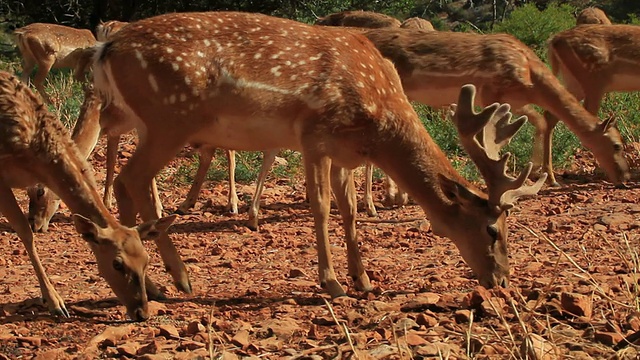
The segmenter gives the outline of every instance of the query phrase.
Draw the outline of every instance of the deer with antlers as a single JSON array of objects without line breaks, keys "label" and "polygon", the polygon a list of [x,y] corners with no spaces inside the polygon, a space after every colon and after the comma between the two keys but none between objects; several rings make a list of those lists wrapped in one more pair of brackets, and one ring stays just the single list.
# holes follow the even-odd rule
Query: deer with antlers
[{"label": "deer with antlers", "polygon": [[529,105],[536,104],[562,120],[593,153],[611,181],[616,184],[621,184],[629,178],[629,168],[624,155],[622,138],[612,119],[600,123],[598,118],[584,109],[572,94],[566,90],[553,74],[532,50],[509,34],[497,34],[483,35],[470,33],[438,32],[415,29],[402,29],[384,28],[365,31],[364,35],[379,49],[383,56],[394,62],[402,82],[403,88],[409,99],[434,107],[442,107],[454,102],[459,88],[466,83],[474,83],[478,89],[478,105],[487,105],[496,102],[509,102],[518,114],[526,114],[536,129],[533,159],[539,172],[547,173],[549,184],[558,185],[553,174],[551,151],[552,131],[557,121],[542,116]]},{"label": "deer with antlers", "polygon": [[0,72],[0,152],[0,211],[15,230],[23,243],[36,273],[43,298],[52,314],[69,317],[69,313],[62,298],[57,292],[47,276],[35,247],[33,235],[28,222],[18,205],[11,189],[29,186],[41,182],[55,191],[72,210],[75,228],[87,243],[96,257],[99,272],[106,280],[116,295],[125,305],[129,316],[134,320],[143,320],[148,317],[147,294],[157,297],[161,294],[153,284],[145,278],[148,256],[141,242],[141,238],[154,237],[168,229],[175,217],[154,219],[135,227],[124,227],[107,211],[97,193],[91,166],[78,154],[78,150],[60,121],[48,112],[42,101],[23,83],[9,73]]},{"label": "deer with antlers", "polygon": [[[365,37],[342,28],[318,27],[258,14],[227,12],[166,14],[138,21],[124,28],[98,49],[94,64],[94,84],[113,105],[122,108],[136,124],[140,137],[140,144],[115,181],[115,192],[123,224],[135,225],[138,212],[144,221],[157,218],[148,189],[155,175],[189,142],[240,150],[287,148],[302,151],[308,192],[315,223],[320,283],[332,297],[346,295],[334,272],[328,238],[328,221],[332,188],[341,214],[346,236],[349,274],[358,290],[368,291],[372,289],[359,252],[355,225],[356,205],[352,169],[367,161],[374,163],[393,178],[417,200],[430,220],[434,233],[451,238],[482,284],[489,287],[508,284],[507,229],[506,212],[520,196],[537,193],[545,180],[543,175],[534,186],[524,186],[530,168],[515,180],[505,175],[480,145],[469,149],[475,162],[487,162],[479,165],[490,186],[488,196],[459,175],[426,131],[402,90],[402,85],[392,63],[384,58]],[[490,119],[507,117],[509,107],[493,105],[481,113],[463,112],[458,123],[468,123],[463,136],[471,136]],[[191,289],[185,267],[177,255],[165,261],[179,289]],[[472,90],[465,88],[458,112],[471,101]],[[165,231],[161,236],[167,245],[171,243]]]},{"label": "deer with antlers", "polygon": [[[606,93],[615,91],[622,92],[636,91],[640,90],[640,84],[636,81],[640,72],[637,65],[640,52],[640,27],[632,25],[582,25],[556,34],[549,42],[548,54],[553,73],[559,75],[568,91],[580,100],[584,100],[584,106],[588,112],[594,115],[598,114],[602,99]],[[550,121],[555,120],[552,113],[545,117]],[[622,144],[619,144],[619,150],[622,151]]]},{"label": "deer with antlers", "polygon": [[95,45],[96,40],[91,31],[84,29],[78,29],[56,24],[34,23],[14,30],[15,41],[23,61],[22,81],[27,83],[34,68],[39,67],[33,81],[35,87],[43,98],[50,104],[51,100],[44,88],[44,82],[51,69],[58,68],[73,68],[77,67],[79,53],[73,51],[79,48],[85,48]]},{"label": "deer with antlers", "polygon": [[612,24],[610,20],[604,11],[598,8],[594,7],[589,7],[584,9],[577,15],[576,20],[577,25],[589,24],[593,24],[610,25]]}]

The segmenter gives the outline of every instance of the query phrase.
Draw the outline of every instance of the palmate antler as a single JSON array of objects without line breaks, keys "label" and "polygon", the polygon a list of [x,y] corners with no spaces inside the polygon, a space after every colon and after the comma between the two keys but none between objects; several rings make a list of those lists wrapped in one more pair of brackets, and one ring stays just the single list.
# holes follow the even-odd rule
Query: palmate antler
[{"label": "palmate antler", "polygon": [[474,85],[469,84],[462,87],[457,105],[451,105],[452,119],[458,130],[462,144],[484,178],[488,189],[489,202],[504,210],[512,208],[520,197],[530,195],[535,195],[542,187],[547,177],[545,172],[532,186],[523,185],[529,176],[533,166],[531,161],[516,179],[507,174],[507,164],[511,154],[507,152],[500,157],[500,150],[504,147],[527,120],[527,116],[522,116],[511,122],[510,104],[495,103],[486,107],[479,113],[474,112],[474,104],[476,89]]}]

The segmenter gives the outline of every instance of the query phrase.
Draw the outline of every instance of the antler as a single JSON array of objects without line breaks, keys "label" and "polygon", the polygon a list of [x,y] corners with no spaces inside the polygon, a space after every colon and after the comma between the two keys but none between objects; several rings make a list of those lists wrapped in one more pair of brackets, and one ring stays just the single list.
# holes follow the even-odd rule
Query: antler
[{"label": "antler", "polygon": [[528,186],[524,184],[530,174],[533,164],[529,163],[521,174],[516,179],[507,174],[507,164],[511,154],[507,153],[500,156],[500,150],[504,147],[527,120],[527,116],[522,116],[511,122],[510,104],[495,104],[485,107],[479,114],[474,111],[474,103],[476,92],[475,85],[468,84],[462,87],[459,97],[458,105],[451,105],[452,119],[458,130],[463,146],[478,168],[484,178],[488,188],[489,202],[504,210],[512,208],[519,197],[536,194],[540,190],[548,174],[544,174],[532,185]]}]

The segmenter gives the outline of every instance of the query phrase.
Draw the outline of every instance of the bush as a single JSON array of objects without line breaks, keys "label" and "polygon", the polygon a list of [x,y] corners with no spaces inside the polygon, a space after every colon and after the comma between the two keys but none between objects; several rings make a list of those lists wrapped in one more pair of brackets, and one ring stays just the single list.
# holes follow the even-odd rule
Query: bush
[{"label": "bush", "polygon": [[576,9],[568,4],[559,5],[555,3],[550,4],[545,10],[541,11],[532,3],[528,3],[513,11],[506,20],[495,25],[494,32],[502,32],[511,34],[538,53],[546,53],[546,42],[552,35],[564,30],[571,28],[575,25],[575,19],[573,15]]}]

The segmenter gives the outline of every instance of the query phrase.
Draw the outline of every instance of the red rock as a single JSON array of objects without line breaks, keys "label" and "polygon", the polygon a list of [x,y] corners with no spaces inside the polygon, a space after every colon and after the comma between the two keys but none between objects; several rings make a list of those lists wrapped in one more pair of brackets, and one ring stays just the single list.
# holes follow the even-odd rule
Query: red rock
[{"label": "red rock", "polygon": [[412,346],[418,346],[423,345],[428,343],[428,341],[424,338],[412,331],[408,332],[405,336],[405,338],[407,345]]},{"label": "red rock", "polygon": [[463,310],[457,310],[454,314],[454,318],[456,323],[458,324],[462,324],[469,323],[471,316],[471,311],[466,309],[461,309]]},{"label": "red rock", "polygon": [[121,345],[116,348],[117,352],[121,355],[129,357],[133,357],[137,355],[138,351],[140,348],[140,344],[136,342],[128,342],[126,343]]},{"label": "red rock", "polygon": [[160,345],[157,340],[153,339],[152,341],[147,344],[146,344],[138,349],[137,354],[137,355],[158,354],[160,351]]},{"label": "red rock", "polygon": [[613,346],[619,342],[623,339],[622,335],[618,334],[619,333],[610,332],[596,331],[594,335],[594,339],[595,341],[609,346]]},{"label": "red rock", "polygon": [[175,338],[173,339],[179,338],[179,332],[176,327],[170,324],[162,324],[164,325],[159,325],[158,328],[160,331],[159,335],[168,338]]},{"label": "red rock", "polygon": [[425,313],[420,313],[416,318],[416,323],[419,325],[427,327],[425,328],[430,328],[435,326],[438,324],[438,320],[435,316]]},{"label": "red rock", "polygon": [[247,347],[250,343],[249,336],[249,332],[246,330],[241,330],[236,333],[233,337],[231,341],[236,345],[242,348]]},{"label": "red rock", "polygon": [[523,359],[540,360],[554,360],[559,358],[559,351],[556,346],[539,335],[535,334],[528,334],[522,342],[520,349],[520,354]]},{"label": "red rock", "polygon": [[587,318],[591,318],[592,314],[592,299],[587,296],[573,293],[563,292],[561,295],[561,300],[560,300],[563,311],[567,312],[572,315],[577,316],[583,316]]},{"label": "red rock", "polygon": [[190,335],[194,335],[200,332],[206,331],[206,327],[199,321],[193,321],[188,324],[186,329],[186,333]]}]

